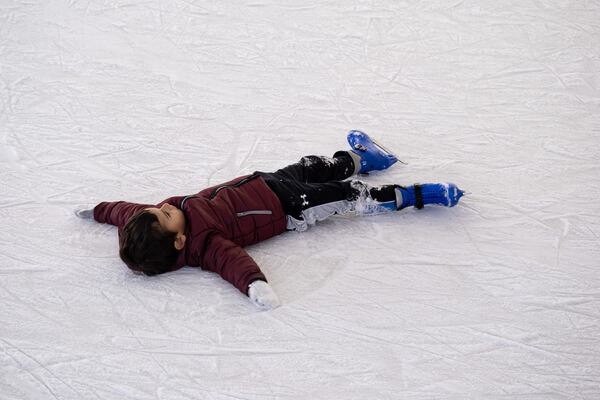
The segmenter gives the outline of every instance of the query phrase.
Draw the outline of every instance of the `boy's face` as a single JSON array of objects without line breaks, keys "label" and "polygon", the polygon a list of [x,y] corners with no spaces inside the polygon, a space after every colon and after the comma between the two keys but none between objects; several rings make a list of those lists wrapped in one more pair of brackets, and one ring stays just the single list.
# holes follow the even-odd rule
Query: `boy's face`
[{"label": "boy's face", "polygon": [[[145,208],[146,211],[155,215],[158,219],[160,226],[165,230],[172,233],[176,233],[177,237],[175,247],[180,250],[185,242],[185,238],[184,234],[185,228],[185,217],[183,212],[179,209],[165,202],[160,208],[152,207],[154,208]],[[181,242],[182,236],[183,238],[183,242]]]}]

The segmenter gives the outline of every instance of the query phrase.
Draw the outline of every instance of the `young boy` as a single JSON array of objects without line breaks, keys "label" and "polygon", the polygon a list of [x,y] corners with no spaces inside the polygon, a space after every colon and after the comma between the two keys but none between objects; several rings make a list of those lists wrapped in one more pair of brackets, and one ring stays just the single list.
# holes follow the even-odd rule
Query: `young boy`
[{"label": "young boy", "polygon": [[75,212],[81,218],[93,218],[98,222],[119,226],[120,257],[131,270],[151,276],[176,270],[186,265],[193,266],[218,273],[250,298],[253,303],[264,310],[274,308],[281,304],[258,266],[243,248],[289,230],[304,231],[311,225],[332,215],[353,212],[363,215],[400,210],[411,205],[419,209],[428,203],[451,207],[457,204],[463,193],[453,184],[416,184],[412,186],[388,185],[372,187],[358,180],[344,180],[354,175],[388,168],[397,161],[395,156],[374,142],[363,132],[351,130],[347,137],[352,150],[335,152],[333,158],[321,156],[306,156],[296,163],[272,173],[258,172],[203,190],[194,195],[170,197],[154,206],[121,201],[100,203],[92,209],[82,209]]}]

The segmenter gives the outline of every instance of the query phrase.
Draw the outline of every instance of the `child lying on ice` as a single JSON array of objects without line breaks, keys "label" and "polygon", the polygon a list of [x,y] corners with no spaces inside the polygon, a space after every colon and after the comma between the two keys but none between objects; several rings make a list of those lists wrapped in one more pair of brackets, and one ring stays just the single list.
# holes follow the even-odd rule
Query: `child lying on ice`
[{"label": "child lying on ice", "polygon": [[250,298],[255,305],[264,309],[275,308],[281,303],[258,266],[243,248],[289,230],[304,231],[308,226],[335,214],[354,212],[358,214],[369,214],[400,210],[410,206],[421,208],[428,203],[451,207],[457,204],[463,193],[453,184],[416,184],[411,186],[387,185],[372,187],[358,180],[344,180],[354,175],[387,168],[397,161],[395,156],[376,144],[364,132],[352,131],[348,135],[351,151],[337,151],[332,158],[321,156],[305,156],[298,162],[272,173],[258,172],[203,190],[196,194],[171,197],[154,206],[121,201],[100,203],[92,209],[80,209],[75,212],[81,218],[93,218],[98,222],[118,225],[120,257],[130,269],[150,276],[176,270],[186,265],[195,266],[218,273]]}]

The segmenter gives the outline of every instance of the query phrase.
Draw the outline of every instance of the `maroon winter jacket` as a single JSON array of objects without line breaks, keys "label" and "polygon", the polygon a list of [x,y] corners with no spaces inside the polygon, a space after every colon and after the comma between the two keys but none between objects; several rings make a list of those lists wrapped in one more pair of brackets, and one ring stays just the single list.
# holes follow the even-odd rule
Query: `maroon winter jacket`
[{"label": "maroon winter jacket", "polygon": [[166,202],[182,210],[186,218],[186,243],[173,269],[175,270],[187,265],[218,273],[242,292],[247,294],[249,284],[256,280],[266,280],[258,265],[242,248],[282,233],[286,228],[286,217],[279,199],[259,175],[247,175],[222,184],[205,189],[194,195],[171,197],[155,205],[131,203],[122,201],[99,203],[94,209],[94,219],[99,222],[112,224],[118,226],[120,236],[123,227],[133,215],[147,207],[159,207]]}]

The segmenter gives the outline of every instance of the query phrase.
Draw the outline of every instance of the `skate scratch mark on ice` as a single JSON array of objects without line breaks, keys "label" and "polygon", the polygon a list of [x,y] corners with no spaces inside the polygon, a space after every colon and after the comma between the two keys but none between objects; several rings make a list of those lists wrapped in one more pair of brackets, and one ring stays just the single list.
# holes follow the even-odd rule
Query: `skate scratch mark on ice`
[{"label": "skate scratch mark on ice", "polygon": [[567,218],[560,218],[561,223],[562,221],[563,227],[562,231],[560,235],[556,240],[556,257],[555,266],[558,270],[560,263],[560,261],[561,249],[563,245],[564,240],[568,234],[569,232],[569,222]]},{"label": "skate scratch mark on ice", "polygon": [[[483,262],[489,270],[495,270],[494,266],[490,262],[487,255],[484,253],[473,238],[465,224],[461,221],[458,221],[464,230],[468,238],[471,243],[482,257],[483,258]],[[483,284],[479,282],[474,282],[475,286],[484,293],[490,297],[495,298],[496,296],[490,291],[489,287],[489,283]],[[473,210],[479,215],[479,213],[474,208]]]},{"label": "skate scratch mark on ice", "polygon": [[58,321],[51,318],[44,314],[40,311],[23,300],[17,295],[11,291],[4,285],[0,283],[4,291],[10,295],[16,302],[24,306],[30,310],[34,313],[47,320],[64,328],[68,328],[68,326]]},{"label": "skate scratch mark on ice", "polygon": [[379,73],[368,67],[364,63],[359,61],[347,54],[344,54],[345,57],[349,59],[357,65],[362,69],[366,70],[376,76],[380,77],[386,81],[396,85],[402,87],[409,89],[415,89],[428,94],[431,96],[430,92],[418,86],[411,81],[415,86],[408,85],[398,82],[393,81],[388,77]]},{"label": "skate scratch mark on ice", "polygon": [[287,326],[291,328],[297,333],[304,338],[307,338],[307,335],[300,329],[296,327],[290,323],[285,321],[282,317],[276,318],[270,315],[272,322],[282,324]]},{"label": "skate scratch mark on ice", "polygon": [[[78,161],[83,163],[81,164],[88,166],[90,170],[102,173],[114,178],[117,180],[129,183],[134,187],[137,185],[150,188],[155,188],[155,186],[142,183],[140,180],[127,178],[126,173],[116,172],[109,168],[91,159],[90,156],[85,155],[81,155],[76,152],[69,152],[66,154],[75,158],[71,161]],[[44,142],[44,145],[58,153],[66,153],[63,149],[57,146],[49,144],[48,142]],[[43,165],[36,161],[41,169],[47,166]],[[131,148],[124,151],[131,150]],[[140,145],[144,147],[144,144]]]},{"label": "skate scratch mark on ice", "polygon": [[[56,375],[49,369],[34,357],[32,356],[15,345],[9,342],[5,338],[0,338],[0,341],[4,342],[6,345],[20,353],[26,357],[31,360],[49,374],[77,394],[79,398],[83,398],[82,394],[80,393],[70,385]],[[37,381],[45,387],[52,395],[55,399],[59,399],[49,385],[41,378],[28,369],[15,357],[7,351],[5,349],[5,353],[16,362],[20,366],[22,370],[26,372],[30,375]]]},{"label": "skate scratch mark on ice", "polygon": [[[484,198],[493,204],[496,203],[503,205],[505,209],[511,209],[522,216],[525,219],[531,220],[535,224],[548,230],[553,230],[553,227],[546,223],[542,220],[533,216],[533,214],[551,207],[555,204],[550,203],[542,207],[538,208],[534,210],[528,210],[518,206],[508,201],[503,200],[498,198],[494,199]],[[472,210],[476,212],[484,219],[490,219],[484,217],[474,208],[463,203],[462,207]],[[475,200],[482,197],[475,195],[470,195],[469,197]]]},{"label": "skate scratch mark on ice", "polygon": [[480,248],[476,242],[473,238],[469,231],[463,222],[459,220],[459,222],[461,226],[466,234],[471,244],[472,244],[479,254],[484,255]]},{"label": "skate scratch mark on ice", "polygon": [[7,105],[9,109],[11,114],[15,114],[13,106],[16,101],[14,95],[14,90],[10,87],[12,86],[13,88],[22,82],[29,79],[29,75],[24,77],[17,80],[11,84],[5,82],[5,86],[7,90]]},{"label": "skate scratch mark on ice", "polygon": [[229,128],[233,134],[233,137],[230,145],[226,147],[223,151],[228,150],[229,154],[225,160],[217,166],[215,170],[211,172],[207,178],[207,186],[211,186],[211,182],[214,175],[219,172],[223,170],[227,167],[235,164],[235,160],[237,151],[239,146],[240,136],[239,130],[234,128],[226,122],[222,123]]},{"label": "skate scratch mark on ice", "polygon": [[[531,302],[525,302],[523,303],[530,306],[532,305],[541,309],[558,311],[580,315],[593,320],[597,320],[598,316],[594,314],[568,308],[564,306],[560,305],[554,306],[546,304],[542,304]],[[594,301],[595,300],[590,300],[590,302]]]},{"label": "skate scratch mark on ice", "polygon": [[[30,261],[25,258],[22,258],[17,255],[7,254],[9,253],[3,253],[2,256],[11,259],[15,261],[20,262],[38,267],[38,268],[28,270],[26,269],[21,269],[24,271],[37,272],[41,272],[46,271],[49,269],[45,269],[39,268],[39,262],[35,262]],[[5,268],[2,268],[2,270],[0,270],[0,274],[4,274],[8,272]],[[2,238],[3,242],[6,239]],[[19,270],[13,270],[16,272]],[[8,242],[8,240],[5,241]],[[19,254],[21,253],[16,253]]]},{"label": "skate scratch mark on ice", "polygon": [[256,136],[255,136],[253,140],[253,142],[249,150],[239,164],[240,169],[241,168],[245,165],[246,161],[254,155],[256,149],[259,142],[260,142],[260,138]]},{"label": "skate scratch mark on ice", "polygon": [[[129,325],[122,316],[118,309],[111,300],[109,296],[104,292],[106,291],[102,290],[101,291],[102,296],[107,300],[110,305],[112,309],[114,314],[116,314],[123,323],[122,325],[128,330],[131,336],[136,340],[140,347],[140,348],[145,347],[145,344],[141,341],[139,337],[135,335],[133,331]],[[161,368],[164,373],[168,375],[168,373],[162,364],[152,355],[151,356],[152,359],[159,368]]]},{"label": "skate scratch mark on ice", "polygon": [[0,204],[0,209],[5,208],[10,208],[12,207],[26,205],[35,203],[35,201],[31,200],[26,201],[16,202],[12,203]]},{"label": "skate scratch mark on ice", "polygon": [[162,328],[163,332],[169,332],[169,329],[165,325],[161,319],[165,317],[159,314],[153,309],[144,302],[133,292],[131,288],[127,285],[127,289],[129,293],[143,308],[147,310],[148,314],[154,317],[154,319],[158,325]]},{"label": "skate scratch mark on ice", "polygon": [[562,354],[557,354],[539,347],[535,345],[524,343],[521,341],[503,336],[498,335],[490,332],[485,331],[479,328],[475,328],[471,326],[465,327],[475,332],[498,339],[505,342],[514,344],[518,346],[523,348],[532,350],[539,353],[563,359],[566,359],[576,364],[577,360],[573,359]]},{"label": "skate scratch mark on ice", "polygon": [[273,123],[281,117],[290,113],[297,110],[300,106],[297,104],[290,107],[284,111],[278,113],[274,115],[273,116],[268,122],[263,129],[263,131],[267,132],[267,128],[271,127]]},{"label": "skate scratch mark on ice", "polygon": [[207,357],[246,357],[250,356],[267,357],[274,355],[305,354],[305,350],[289,350],[283,349],[279,350],[267,349],[250,350],[226,348],[219,348],[218,351],[196,351],[192,352],[186,351],[151,350],[137,349],[130,350],[132,351],[140,353],[182,356]]},{"label": "skate scratch mark on ice", "polygon": [[[444,342],[440,339],[423,329],[419,329],[417,325],[413,323],[408,319],[401,316],[397,313],[391,309],[378,302],[373,303],[389,313],[395,316],[396,318],[412,328],[416,332],[418,332],[423,335],[428,337],[434,341],[464,356],[468,354],[461,351],[450,344]],[[457,313],[455,313],[461,315],[463,314]]]},{"label": "skate scratch mark on ice", "polygon": [[27,157],[28,158],[41,167],[43,166],[35,155],[33,155],[23,143],[21,139],[18,134],[13,134],[8,137],[12,137],[17,143],[18,148],[22,151],[22,153],[26,155]]},{"label": "skate scratch mark on ice", "polygon": [[[21,370],[25,372],[34,378],[38,382],[45,387],[48,392],[56,399],[59,399],[51,388],[39,377],[27,368],[15,357],[5,350],[4,352],[16,363],[20,366]],[[28,355],[19,349],[15,346],[11,344],[4,339],[0,338],[0,340],[6,344],[10,347],[15,349],[23,354],[27,357],[31,359]]]},{"label": "skate scratch mark on ice", "polygon": [[446,10],[449,10],[457,8],[460,6],[461,6],[467,1],[465,0],[461,0],[457,2],[446,7]]},{"label": "skate scratch mark on ice", "polygon": [[[361,340],[366,338],[369,339],[373,339],[378,343],[386,343],[398,347],[410,349],[422,353],[426,353],[440,359],[446,360],[446,361],[458,364],[466,368],[471,368],[472,364],[471,363],[452,356],[443,354],[426,349],[422,347],[410,345],[403,343],[395,342],[373,336],[343,329],[339,330],[324,328],[324,329],[332,332],[337,336],[343,335],[344,336]],[[494,372],[508,379],[508,375],[498,368],[493,368]],[[527,383],[527,385],[537,390],[541,389],[537,387]],[[497,388],[505,392],[506,392],[502,387],[498,386]],[[418,332],[422,332],[422,330],[418,330]]]},{"label": "skate scratch mark on ice", "polygon": [[[512,68],[520,64],[516,64],[507,68],[500,72],[492,75],[483,76],[473,81],[474,83],[478,83],[478,82],[498,79],[505,78],[510,76],[542,72],[545,69],[538,69],[516,70],[510,70]],[[505,71],[508,69],[509,71]]]},{"label": "skate scratch mark on ice", "polygon": [[[465,368],[471,368],[473,364],[468,361],[464,361],[451,355],[447,355],[432,351],[422,347],[393,342],[388,342],[395,346],[410,349],[419,353],[429,354],[435,359],[441,359],[451,363],[457,364]],[[507,379],[510,377],[501,369],[492,367],[495,373]],[[500,385],[494,384],[497,389],[502,391],[507,394],[509,393]],[[537,390],[541,390],[539,388],[527,383],[527,385]],[[483,382],[483,379],[475,377],[479,382]],[[423,330],[417,330],[417,332],[423,333]],[[489,384],[491,382],[485,381]]]},{"label": "skate scratch mark on ice", "polygon": [[[46,202],[48,203],[52,203],[51,199],[56,197],[65,195],[66,194],[71,193],[75,191],[78,191],[85,188],[85,186],[77,186],[75,187],[70,189],[62,192],[53,194],[46,196]],[[67,204],[71,204],[70,200]],[[64,202],[60,202],[58,203],[64,204]]]},{"label": "skate scratch mark on ice", "polygon": [[337,336],[345,336],[349,338],[361,340],[366,340],[373,343],[384,344],[413,350],[422,353],[426,353],[434,356],[434,357],[461,364],[465,366],[469,365],[469,363],[451,356],[425,349],[425,348],[404,343],[388,340],[378,337],[345,329],[341,329],[337,330],[329,328],[324,328],[324,330],[329,331]]}]

